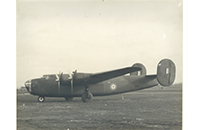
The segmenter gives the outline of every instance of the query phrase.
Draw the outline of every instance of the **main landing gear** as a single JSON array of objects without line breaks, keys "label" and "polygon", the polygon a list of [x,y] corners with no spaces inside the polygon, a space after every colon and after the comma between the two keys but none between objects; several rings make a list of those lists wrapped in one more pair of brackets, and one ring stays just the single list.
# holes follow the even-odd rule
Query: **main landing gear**
[{"label": "main landing gear", "polygon": [[45,97],[41,96],[38,97],[38,102],[44,102],[45,101]]},{"label": "main landing gear", "polygon": [[82,96],[82,100],[83,102],[87,102],[92,101],[93,96],[92,93],[89,92],[87,87],[86,86],[85,92]]}]

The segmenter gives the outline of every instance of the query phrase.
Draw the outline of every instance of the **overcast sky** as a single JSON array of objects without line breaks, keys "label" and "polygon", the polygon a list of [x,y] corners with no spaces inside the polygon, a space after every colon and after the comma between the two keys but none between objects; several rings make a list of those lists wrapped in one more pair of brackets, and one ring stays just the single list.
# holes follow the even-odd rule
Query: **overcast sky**
[{"label": "overcast sky", "polygon": [[142,63],[146,66],[147,72],[149,74],[156,74],[156,68],[159,61],[164,58],[170,58],[175,62],[177,71],[175,82],[182,82],[182,46],[183,38],[182,34],[183,30],[182,23],[183,19],[182,14],[182,5],[181,1],[174,0],[170,1],[145,1],[141,0],[137,1],[119,1],[117,2],[113,0],[95,1],[89,1],[85,2],[81,1],[48,1],[43,2],[39,1],[34,2],[29,0],[18,1],[17,2],[17,87],[23,86],[25,81],[29,79],[40,77],[44,74],[60,73],[58,72],[61,71],[67,73],[77,69],[80,72],[98,72],[111,70],[130,66],[137,62]]}]

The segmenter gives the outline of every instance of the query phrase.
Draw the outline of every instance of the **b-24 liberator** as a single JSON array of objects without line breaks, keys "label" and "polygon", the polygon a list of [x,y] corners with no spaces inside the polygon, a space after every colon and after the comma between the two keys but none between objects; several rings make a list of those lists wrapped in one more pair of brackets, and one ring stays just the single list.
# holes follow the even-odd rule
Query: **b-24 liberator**
[{"label": "b-24 liberator", "polygon": [[172,85],[175,79],[175,74],[176,68],[174,62],[169,59],[163,59],[158,63],[157,68],[157,74],[151,75],[146,75],[146,70],[145,66],[139,63],[134,64],[133,66],[114,70],[98,73],[82,73],[75,71],[71,74],[62,74],[64,73],[43,75],[43,78],[32,79],[25,82],[25,86],[28,92],[31,94],[39,96],[38,99],[39,102],[43,102],[45,99],[45,97],[63,97],[68,101],[73,99],[73,97],[82,97],[82,102],[87,102],[92,100],[93,96],[105,96],[109,95],[118,94],[135,91],[152,87],[156,86],[159,84],[163,86],[168,86]]}]

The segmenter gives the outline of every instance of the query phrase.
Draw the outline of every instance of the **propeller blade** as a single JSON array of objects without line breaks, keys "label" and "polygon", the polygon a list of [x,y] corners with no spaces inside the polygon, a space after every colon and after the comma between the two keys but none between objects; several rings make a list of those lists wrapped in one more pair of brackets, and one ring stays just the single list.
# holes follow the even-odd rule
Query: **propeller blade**
[{"label": "propeller blade", "polygon": [[77,70],[76,69],[73,73],[73,80],[76,76]]},{"label": "propeller blade", "polygon": [[71,79],[73,79],[73,75],[69,72],[68,71],[69,77],[69,79],[73,80]]},{"label": "propeller blade", "polygon": [[59,71],[59,74],[56,74],[57,79],[56,80],[56,81],[61,82],[62,76],[63,74],[64,73]]},{"label": "propeller blade", "polygon": [[77,72],[77,70],[73,71],[72,73],[68,72],[69,74],[69,79],[73,80],[74,79]]},{"label": "propeller blade", "polygon": [[76,70],[72,73],[75,74],[77,73],[77,70]]}]

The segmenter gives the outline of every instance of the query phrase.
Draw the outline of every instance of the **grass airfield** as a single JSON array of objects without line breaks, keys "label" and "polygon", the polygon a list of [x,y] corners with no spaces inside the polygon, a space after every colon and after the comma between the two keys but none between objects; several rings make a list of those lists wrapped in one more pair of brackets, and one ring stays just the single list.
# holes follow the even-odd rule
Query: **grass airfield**
[{"label": "grass airfield", "polygon": [[133,130],[131,129],[140,130],[182,130],[182,84],[177,84],[170,87],[161,89],[158,86],[153,88],[123,94],[125,100],[122,100],[121,95],[116,95],[97,97],[93,97],[93,101],[86,103],[82,102],[81,98],[74,98],[72,102],[68,102],[63,98],[58,98],[46,97],[45,102],[41,103],[37,101],[37,96],[30,95],[25,91],[17,91],[17,129],[20,130],[103,130],[101,129],[110,130]]}]

